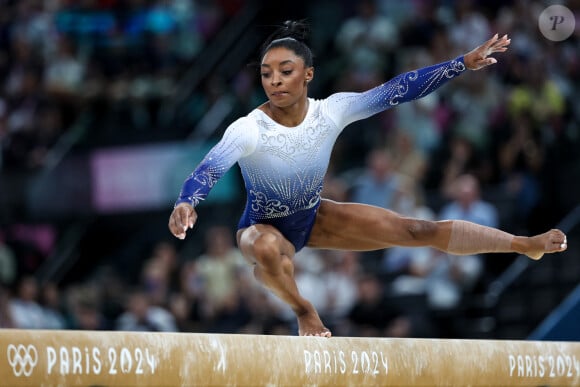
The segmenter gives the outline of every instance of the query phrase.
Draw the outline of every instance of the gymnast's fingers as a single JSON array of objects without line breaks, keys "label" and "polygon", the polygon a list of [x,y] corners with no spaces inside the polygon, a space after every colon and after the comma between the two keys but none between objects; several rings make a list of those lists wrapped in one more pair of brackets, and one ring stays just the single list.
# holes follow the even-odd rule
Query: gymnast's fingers
[{"label": "gymnast's fingers", "polygon": [[188,213],[187,208],[183,205],[178,205],[173,211],[170,217],[169,223],[169,227],[172,234],[181,239],[184,239],[188,223]]},{"label": "gymnast's fingers", "polygon": [[179,237],[183,230],[179,228],[177,218],[177,213],[174,209],[169,219],[168,227],[170,231],[174,236]]},{"label": "gymnast's fingers", "polygon": [[490,48],[492,52],[503,52],[507,51],[508,47],[506,46],[509,46],[511,42],[511,39],[509,39],[507,34],[506,34],[500,39],[499,39],[492,43]]}]

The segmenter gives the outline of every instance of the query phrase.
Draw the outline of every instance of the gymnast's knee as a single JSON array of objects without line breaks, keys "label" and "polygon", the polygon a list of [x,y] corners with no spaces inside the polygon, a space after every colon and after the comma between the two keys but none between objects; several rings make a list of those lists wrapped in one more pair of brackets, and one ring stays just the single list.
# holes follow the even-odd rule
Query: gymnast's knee
[{"label": "gymnast's knee", "polygon": [[281,250],[279,244],[279,237],[272,233],[262,233],[254,240],[252,245],[253,255],[255,258],[257,263],[266,268],[271,268],[280,264],[281,262]]},{"label": "gymnast's knee", "polygon": [[416,240],[425,240],[430,238],[437,234],[438,226],[437,222],[427,220],[417,219],[408,219],[407,229],[411,236]]}]

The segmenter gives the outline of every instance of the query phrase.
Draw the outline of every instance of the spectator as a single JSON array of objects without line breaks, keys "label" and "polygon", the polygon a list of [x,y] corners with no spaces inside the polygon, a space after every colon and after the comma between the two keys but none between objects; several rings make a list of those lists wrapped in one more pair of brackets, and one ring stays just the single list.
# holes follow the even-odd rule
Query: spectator
[{"label": "spectator", "polygon": [[14,253],[10,247],[5,243],[3,235],[0,232],[0,286],[11,286],[17,278],[17,267],[16,258]]},{"label": "spectator", "polygon": [[325,310],[321,310],[329,324],[339,335],[343,334],[347,334],[346,327],[343,326],[349,312],[354,306],[357,299],[357,286],[356,279],[362,271],[360,252],[348,251],[339,251],[323,250],[321,252],[326,269],[323,270],[322,281],[325,287],[326,301]]},{"label": "spectator", "polygon": [[393,169],[392,161],[390,153],[384,149],[375,149],[368,154],[366,167],[364,171],[361,175],[355,182],[352,188],[352,201],[376,206],[384,208],[390,208],[399,183],[398,177]]},{"label": "spectator", "polygon": [[439,218],[453,220],[457,219],[466,220],[485,226],[498,228],[498,215],[497,210],[494,205],[481,199],[480,184],[476,177],[470,174],[465,174],[458,177],[452,185],[452,201],[443,207],[439,214]]},{"label": "spectator", "polygon": [[486,77],[485,79],[479,74],[475,74],[475,76],[462,85],[453,85],[458,86],[449,97],[449,106],[455,114],[454,122],[451,129],[455,136],[460,136],[467,139],[480,151],[485,151],[489,148],[492,137],[490,130],[490,126],[495,123],[495,118],[503,106],[504,102],[501,97],[501,87],[493,77]]},{"label": "spectator", "polygon": [[100,288],[99,297],[99,310],[102,315],[102,319],[107,322],[116,320],[120,314],[124,312],[124,300],[126,288],[130,284],[126,277],[122,277],[116,269],[111,265],[103,265],[95,270],[93,277]]},{"label": "spectator", "polygon": [[203,279],[196,264],[196,261],[192,260],[183,263],[181,267],[181,274],[179,282],[180,284],[180,292],[187,300],[192,312],[191,319],[197,320],[201,320],[201,308],[204,291],[204,284]]},{"label": "spectator", "polygon": [[555,81],[550,77],[543,60],[536,58],[523,58],[525,69],[523,72],[524,81],[513,88],[508,98],[508,108],[509,112],[512,116],[525,113],[530,115],[534,123],[541,126],[550,123],[557,119],[560,119],[565,110],[565,100],[561,90]]},{"label": "spectator", "polygon": [[169,312],[172,314],[175,319],[175,323],[179,332],[196,332],[200,330],[200,325],[193,309],[194,305],[190,301],[183,293],[177,293],[177,292],[170,295],[168,305]]},{"label": "spectator", "polygon": [[525,112],[521,112],[507,121],[512,125],[501,129],[504,137],[501,141],[498,152],[500,179],[505,195],[513,201],[516,210],[511,212],[512,217],[511,221],[515,224],[525,224],[527,219],[531,212],[539,202],[541,194],[541,185],[539,177],[544,165],[545,149],[540,137],[541,135],[534,124],[530,115]]},{"label": "spectator", "polygon": [[11,314],[10,301],[10,294],[7,288],[0,284],[0,328],[13,328],[16,327]]},{"label": "spectator", "polygon": [[478,2],[474,0],[464,0],[454,4],[455,18],[450,27],[450,38],[456,48],[462,51],[467,49],[476,43],[488,36],[492,33],[489,21],[481,11],[477,8]]},{"label": "spectator", "polygon": [[411,322],[401,309],[389,304],[386,299],[384,290],[378,278],[371,274],[362,274],[358,280],[358,293],[357,300],[348,314],[348,319],[353,325],[353,335],[365,337],[407,337],[411,335]]},{"label": "spectator", "polygon": [[205,234],[205,253],[198,257],[195,262],[196,272],[202,284],[202,304],[201,308],[204,318],[211,320],[215,317],[220,314],[222,310],[231,308],[232,298],[236,296],[238,291],[236,288],[237,278],[241,271],[248,268],[244,259],[239,249],[235,246],[231,230],[227,227],[221,225],[210,227]]},{"label": "spectator", "polygon": [[17,292],[15,296],[9,303],[9,311],[14,323],[15,327],[23,329],[41,329],[46,328],[43,310],[38,301],[38,284],[36,278],[31,275],[22,276],[17,284]]},{"label": "spectator", "polygon": [[413,184],[423,185],[424,179],[427,168],[428,157],[426,153],[422,151],[415,143],[416,138],[404,129],[398,129],[393,134],[391,151],[393,160],[393,168],[397,174],[403,179],[410,179]]},{"label": "spectator", "polygon": [[141,275],[141,285],[154,305],[164,306],[168,302],[170,293],[177,287],[179,275],[177,272],[178,268],[178,260],[176,248],[169,242],[162,240],[154,245],[150,258],[144,264]]},{"label": "spectator", "polygon": [[63,313],[61,301],[60,290],[55,283],[50,282],[42,286],[41,299],[41,304],[44,316],[44,328],[49,329],[64,329],[69,327]]},{"label": "spectator", "polygon": [[343,24],[339,27],[335,44],[337,48],[343,55],[347,62],[347,66],[353,71],[361,74],[382,72],[387,67],[392,49],[398,44],[398,34],[394,24],[388,17],[380,13],[375,0],[363,0],[356,3],[356,15],[346,19]]},{"label": "spectator", "polygon": [[46,64],[44,77],[45,87],[48,93],[53,96],[74,100],[80,93],[85,73],[85,65],[79,60],[77,52],[72,41],[61,35],[58,44],[57,52],[50,58]]},{"label": "spectator", "polygon": [[148,296],[145,292],[139,290],[135,290],[127,297],[126,304],[126,310],[117,320],[115,324],[115,329],[123,331],[140,331],[163,332],[174,332],[178,331],[174,316],[166,309],[152,304]]},{"label": "spectator", "polygon": [[115,328],[102,312],[102,302],[100,293],[94,284],[89,284],[85,285],[74,285],[67,289],[67,308],[69,312],[70,323],[71,329],[86,330],[107,330]]},{"label": "spectator", "polygon": [[480,181],[484,181],[485,178],[489,179],[491,168],[491,163],[475,146],[470,140],[460,135],[452,135],[449,139],[449,154],[443,156],[444,160],[440,164],[438,170],[442,175],[439,181],[439,187],[440,193],[445,200],[452,200],[454,196],[455,183],[458,178],[463,175],[468,174],[475,176]]}]

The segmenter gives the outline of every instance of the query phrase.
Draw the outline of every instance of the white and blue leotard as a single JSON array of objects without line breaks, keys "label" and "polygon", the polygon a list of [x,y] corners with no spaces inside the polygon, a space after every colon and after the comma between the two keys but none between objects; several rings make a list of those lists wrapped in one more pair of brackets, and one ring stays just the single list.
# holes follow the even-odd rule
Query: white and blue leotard
[{"label": "white and blue leotard", "polygon": [[295,127],[286,127],[277,123],[261,110],[256,109],[229,125],[220,141],[212,148],[184,183],[176,204],[185,202],[195,206],[205,199],[216,182],[237,162],[241,170],[247,194],[246,208],[239,224],[240,228],[259,223],[271,224],[278,228],[295,246],[297,251],[306,244],[313,224],[332,150],[338,136],[346,126],[355,121],[363,119],[402,103],[423,97],[466,70],[462,57],[453,60],[399,75],[381,85],[362,93],[346,92],[335,93],[323,100],[308,98],[308,111],[302,123]]}]

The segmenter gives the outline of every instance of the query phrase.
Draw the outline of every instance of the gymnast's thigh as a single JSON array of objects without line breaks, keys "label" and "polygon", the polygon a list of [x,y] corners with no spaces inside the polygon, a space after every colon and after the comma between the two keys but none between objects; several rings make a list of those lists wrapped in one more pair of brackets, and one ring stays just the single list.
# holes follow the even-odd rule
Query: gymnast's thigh
[{"label": "gymnast's thigh", "polygon": [[390,210],[370,205],[355,203],[341,203],[323,198],[308,242],[309,247],[318,248],[366,251],[387,248],[398,244],[408,238],[408,233],[405,232],[409,220]]}]

